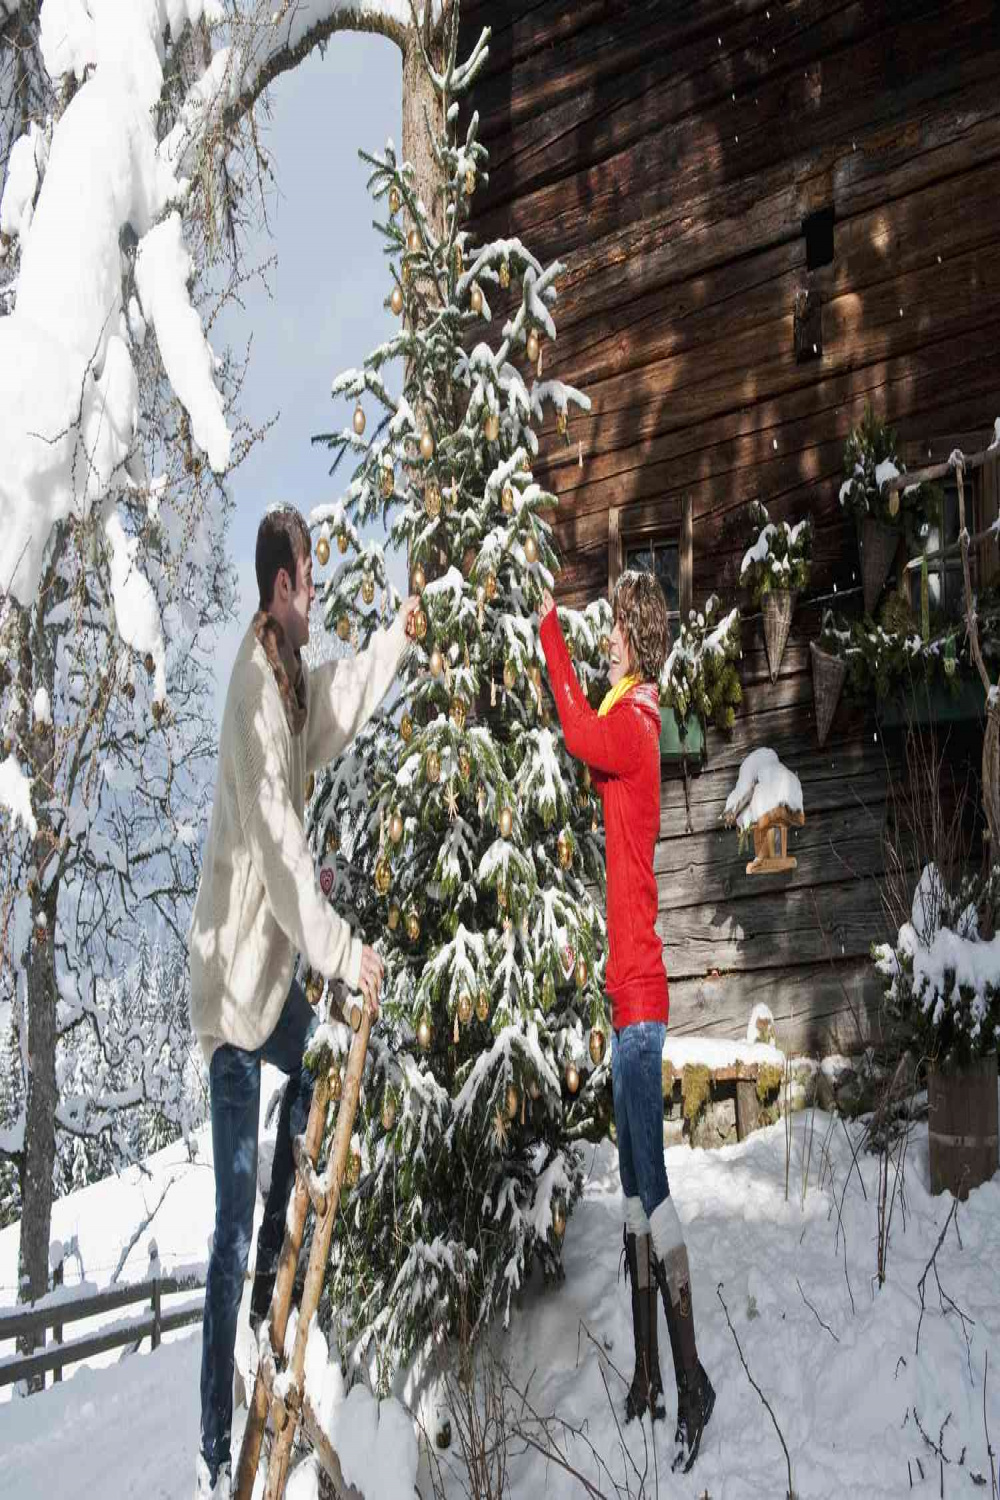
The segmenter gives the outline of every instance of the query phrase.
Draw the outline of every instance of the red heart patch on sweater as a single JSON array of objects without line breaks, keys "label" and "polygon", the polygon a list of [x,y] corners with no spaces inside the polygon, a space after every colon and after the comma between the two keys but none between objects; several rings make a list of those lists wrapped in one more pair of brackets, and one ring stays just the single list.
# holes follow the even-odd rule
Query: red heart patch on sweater
[{"label": "red heart patch on sweater", "polygon": [[320,876],[320,884],[324,895],[329,896],[333,885],[334,875],[333,868],[326,866],[321,869]]}]

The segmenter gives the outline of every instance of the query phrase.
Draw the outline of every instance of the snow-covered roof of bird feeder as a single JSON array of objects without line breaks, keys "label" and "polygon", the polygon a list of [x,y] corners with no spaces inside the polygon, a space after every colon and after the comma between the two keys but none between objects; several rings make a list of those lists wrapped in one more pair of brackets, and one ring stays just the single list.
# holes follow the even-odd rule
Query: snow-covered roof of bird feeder
[{"label": "snow-covered roof of bird feeder", "polygon": [[746,867],[746,874],[775,873],[795,869],[797,860],[787,854],[787,831],[790,826],[801,826],[805,821],[801,783],[796,775],[783,765],[772,749],[765,747],[754,751],[742,762],[736,785],[727,800],[723,814],[726,827],[738,827],[741,845],[752,829],[754,844],[754,858]]}]

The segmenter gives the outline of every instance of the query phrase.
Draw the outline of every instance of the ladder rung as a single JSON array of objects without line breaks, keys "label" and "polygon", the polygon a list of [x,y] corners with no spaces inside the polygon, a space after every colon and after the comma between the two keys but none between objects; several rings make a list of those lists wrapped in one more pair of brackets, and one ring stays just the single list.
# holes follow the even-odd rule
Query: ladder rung
[{"label": "ladder rung", "polygon": [[306,1147],[304,1136],[295,1136],[292,1144],[293,1158],[299,1178],[307,1192],[317,1217],[321,1217],[326,1213],[327,1196],[322,1179],[318,1175]]}]

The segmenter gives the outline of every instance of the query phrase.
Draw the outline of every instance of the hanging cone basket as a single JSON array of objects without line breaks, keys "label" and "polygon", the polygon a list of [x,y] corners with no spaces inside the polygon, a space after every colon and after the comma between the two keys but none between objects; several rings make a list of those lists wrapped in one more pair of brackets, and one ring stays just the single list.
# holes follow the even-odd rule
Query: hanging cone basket
[{"label": "hanging cone basket", "polygon": [[820,747],[824,745],[840,698],[846,676],[847,666],[845,661],[822,650],[814,642],[810,642],[813,690],[817,736]]},{"label": "hanging cone basket", "polygon": [[789,632],[797,593],[790,590],[772,590],[763,595],[762,606],[766,650],[772,684],[776,681]]},{"label": "hanging cone basket", "polygon": [[899,546],[900,532],[898,528],[886,525],[867,515],[863,521],[859,538],[861,559],[864,607],[866,614],[873,613]]}]

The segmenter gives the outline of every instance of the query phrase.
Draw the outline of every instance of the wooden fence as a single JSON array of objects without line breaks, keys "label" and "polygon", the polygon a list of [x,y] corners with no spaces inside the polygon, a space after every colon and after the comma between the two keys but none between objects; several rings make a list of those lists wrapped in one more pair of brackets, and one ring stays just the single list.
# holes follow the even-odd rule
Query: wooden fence
[{"label": "wooden fence", "polygon": [[[202,1321],[203,1295],[164,1312],[162,1299],[184,1292],[204,1289],[204,1276],[156,1277],[137,1283],[112,1287],[104,1291],[36,1307],[31,1305],[0,1315],[0,1343],[29,1334],[46,1338],[48,1329],[53,1329],[53,1342],[27,1355],[16,1354],[0,1360],[0,1387],[53,1372],[55,1381],[61,1380],[64,1367],[118,1347],[136,1347],[148,1336],[153,1350],[158,1347],[163,1334]],[[126,1317],[91,1334],[63,1343],[65,1325],[143,1303],[149,1303],[149,1311],[139,1316]]]}]

